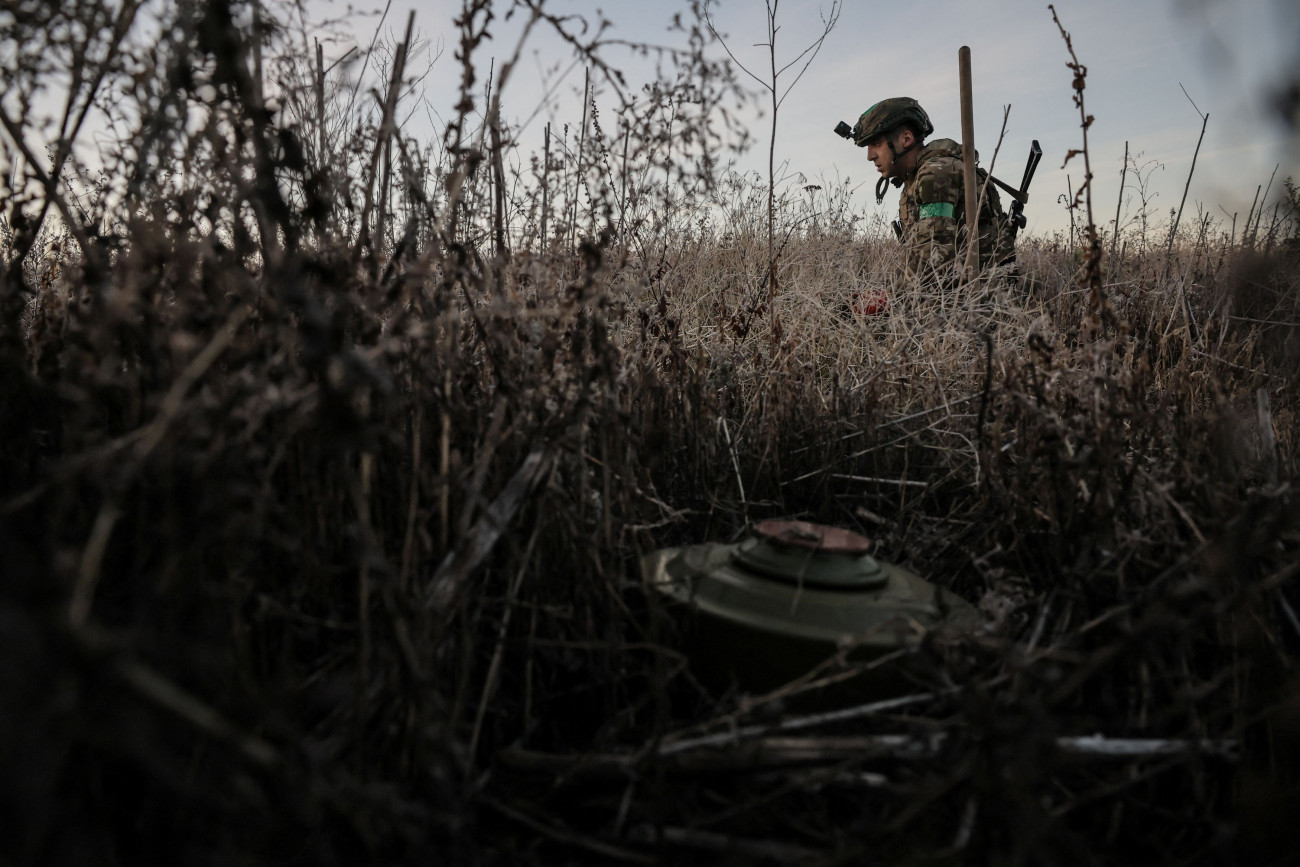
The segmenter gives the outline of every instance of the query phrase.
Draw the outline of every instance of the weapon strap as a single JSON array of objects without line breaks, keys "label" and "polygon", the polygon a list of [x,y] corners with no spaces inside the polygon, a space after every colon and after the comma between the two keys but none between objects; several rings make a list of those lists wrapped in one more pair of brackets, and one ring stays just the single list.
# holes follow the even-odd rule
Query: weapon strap
[{"label": "weapon strap", "polygon": [[1014,200],[1023,204],[1027,201],[1027,193],[1012,187],[994,176],[989,175],[989,179],[1014,199]]},{"label": "weapon strap", "polygon": [[1042,155],[1041,147],[1036,139],[1032,142],[1029,157],[1020,189],[1014,189],[1004,182],[990,175],[990,179],[999,187],[1005,191],[1017,202],[1022,206],[1028,202],[1027,192]]}]

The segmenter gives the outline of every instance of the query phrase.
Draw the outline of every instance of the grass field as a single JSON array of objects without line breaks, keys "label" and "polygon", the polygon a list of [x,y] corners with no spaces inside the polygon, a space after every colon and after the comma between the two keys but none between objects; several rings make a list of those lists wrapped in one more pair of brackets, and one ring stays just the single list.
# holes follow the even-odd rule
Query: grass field
[{"label": "grass field", "polygon": [[[1077,238],[1031,234],[1019,240],[1019,270],[937,290],[902,277],[893,233],[862,217],[846,187],[795,188],[778,197],[771,259],[765,181],[715,171],[707,110],[730,91],[725,73],[696,56],[635,114],[588,118],[526,155],[473,80],[443,143],[426,146],[402,133],[404,46],[377,53],[376,92],[356,96],[301,55],[259,49],[222,4],[177,5],[175,26],[147,48],[112,42],[121,5],[65,3],[14,24],[19,90],[86,60],[84,76],[127,94],[102,176],[91,179],[57,148],[40,160],[34,119],[7,106],[0,309],[1,794],[15,831],[5,863],[952,863],[1285,863],[1295,852],[1300,760],[1296,370],[1300,369],[1300,210],[1291,184],[1244,228],[1189,218],[1177,230],[1133,220],[1092,259]],[[695,682],[673,624],[640,582],[639,556],[665,545],[732,538],[767,517],[799,517],[850,528],[875,539],[877,551],[981,607],[979,634],[932,637],[898,661],[910,700],[843,720],[808,718],[786,690],[765,696],[709,691]],[[485,4],[472,2],[458,25],[466,58],[480,45]],[[105,17],[100,31],[60,30],[85,7]],[[863,316],[859,299],[884,293],[884,310]]]}]

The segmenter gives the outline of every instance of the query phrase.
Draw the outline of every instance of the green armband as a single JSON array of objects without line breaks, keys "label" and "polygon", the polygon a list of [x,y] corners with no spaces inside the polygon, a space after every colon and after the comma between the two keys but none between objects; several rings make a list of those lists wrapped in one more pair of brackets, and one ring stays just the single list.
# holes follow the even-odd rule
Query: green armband
[{"label": "green armband", "polygon": [[922,204],[918,216],[922,219],[934,217],[946,217],[953,218],[955,211],[953,203],[941,202],[941,203]]}]

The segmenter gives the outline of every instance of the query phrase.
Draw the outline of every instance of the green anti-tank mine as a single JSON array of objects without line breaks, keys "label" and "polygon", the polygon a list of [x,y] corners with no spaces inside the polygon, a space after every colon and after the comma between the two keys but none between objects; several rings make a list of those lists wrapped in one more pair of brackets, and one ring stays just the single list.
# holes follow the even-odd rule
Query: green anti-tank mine
[{"label": "green anti-tank mine", "polygon": [[768,690],[804,674],[842,648],[851,646],[850,659],[865,662],[919,642],[925,632],[942,627],[958,631],[972,630],[977,624],[977,614],[968,603],[898,566],[878,560],[870,554],[871,540],[847,530],[799,521],[768,520],[756,525],[752,536],[737,544],[708,543],[654,551],[642,559],[644,579],[681,615],[691,637],[691,666],[711,681],[735,683],[746,690]]}]

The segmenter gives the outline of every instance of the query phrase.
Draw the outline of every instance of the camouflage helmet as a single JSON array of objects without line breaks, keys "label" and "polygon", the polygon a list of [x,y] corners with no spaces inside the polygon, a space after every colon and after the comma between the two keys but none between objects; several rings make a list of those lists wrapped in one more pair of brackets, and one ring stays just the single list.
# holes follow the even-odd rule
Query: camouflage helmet
[{"label": "camouflage helmet", "polygon": [[860,116],[852,131],[853,141],[860,147],[864,147],[874,138],[886,134],[906,122],[913,123],[923,139],[934,131],[929,117],[916,100],[909,97],[896,97],[883,100],[873,105]]}]

